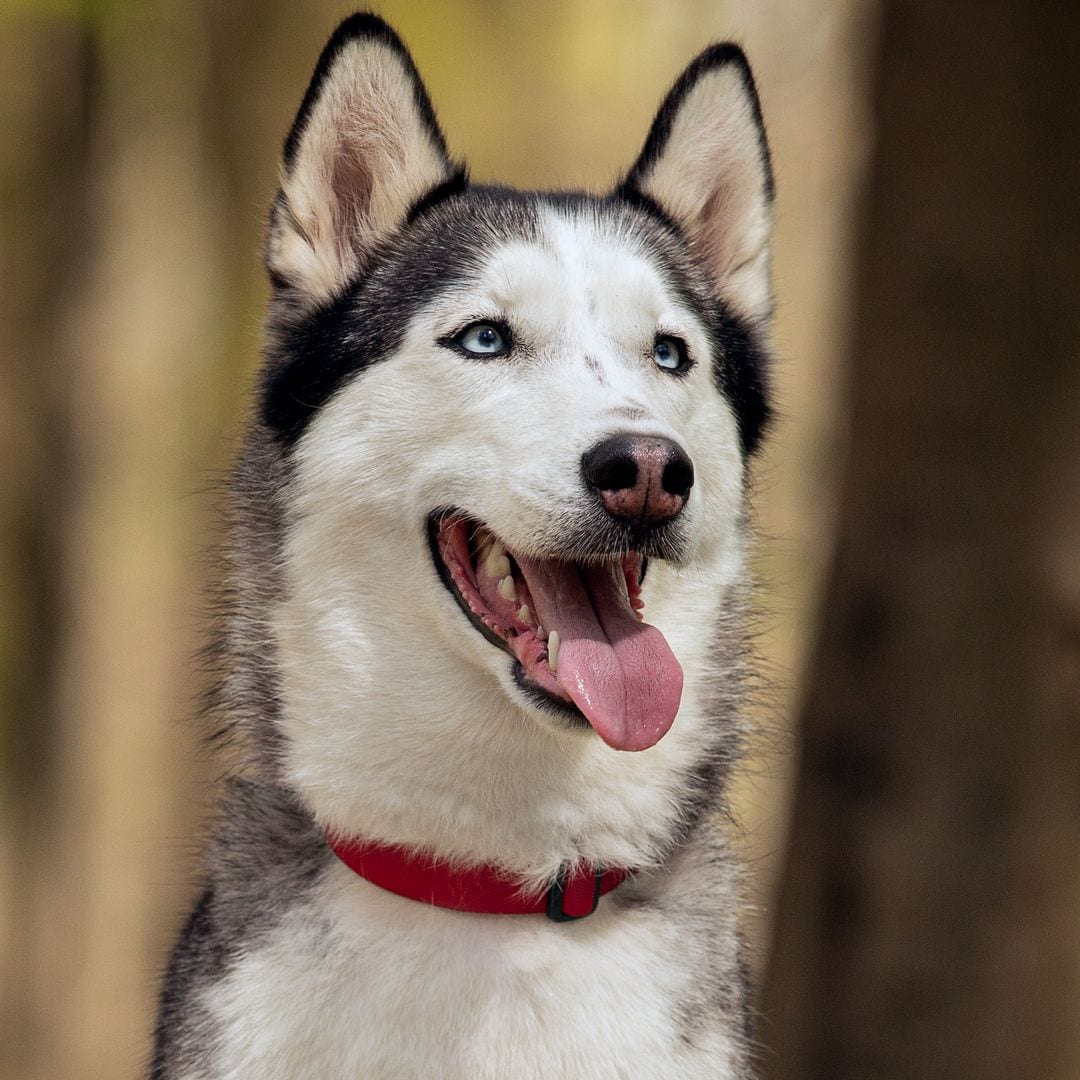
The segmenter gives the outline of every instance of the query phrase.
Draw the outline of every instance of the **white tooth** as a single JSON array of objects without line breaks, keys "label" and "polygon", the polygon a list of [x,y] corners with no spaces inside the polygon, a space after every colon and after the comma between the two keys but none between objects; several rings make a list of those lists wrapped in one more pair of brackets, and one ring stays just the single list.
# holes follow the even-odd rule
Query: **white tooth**
[{"label": "white tooth", "polygon": [[494,541],[484,554],[484,571],[491,575],[500,579],[510,573],[509,561],[504,548],[498,541]]},{"label": "white tooth", "polygon": [[498,585],[498,592],[505,600],[514,601],[517,599],[517,592],[513,577],[508,575],[501,578]]},{"label": "white tooth", "polygon": [[537,625],[536,635],[539,639],[547,641],[548,635],[544,628],[541,624]]},{"label": "white tooth", "polygon": [[522,605],[517,612],[517,618],[522,624],[531,625],[532,621],[532,614],[528,606],[529,605]]},{"label": "white tooth", "polygon": [[505,546],[488,531],[478,547],[478,564],[485,574],[500,580],[511,573],[510,561],[507,555]]},{"label": "white tooth", "polygon": [[548,664],[550,669],[553,673],[557,671],[557,667],[560,644],[560,640],[557,631],[551,631],[548,638]]}]

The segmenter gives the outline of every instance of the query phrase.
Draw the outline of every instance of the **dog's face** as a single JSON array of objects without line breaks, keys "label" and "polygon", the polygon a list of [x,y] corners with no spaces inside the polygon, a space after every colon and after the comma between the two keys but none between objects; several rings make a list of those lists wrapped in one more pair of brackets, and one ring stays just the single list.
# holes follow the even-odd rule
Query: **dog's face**
[{"label": "dog's face", "polygon": [[671,727],[707,648],[718,590],[730,580],[740,557],[745,467],[766,416],[760,353],[769,314],[768,245],[771,180],[756,97],[742,53],[724,46],[703,53],[668,97],[637,163],[611,196],[545,196],[470,186],[450,161],[418,76],[400,42],[378,19],[355,16],[331,39],[286,146],[284,182],[272,219],[268,261],[276,287],[263,416],[287,460],[289,516],[283,554],[286,588],[275,622],[285,681],[283,723],[296,767],[343,752],[355,732],[365,755],[413,753],[475,710],[467,740],[501,739],[500,722],[519,736],[632,750],[652,748]]}]

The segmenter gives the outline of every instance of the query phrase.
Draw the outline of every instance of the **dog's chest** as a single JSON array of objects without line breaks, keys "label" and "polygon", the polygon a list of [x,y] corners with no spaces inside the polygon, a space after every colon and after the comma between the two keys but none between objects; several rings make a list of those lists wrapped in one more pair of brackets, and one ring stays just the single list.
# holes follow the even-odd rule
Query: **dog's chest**
[{"label": "dog's chest", "polygon": [[539,916],[475,916],[430,909],[389,895],[346,874],[333,874],[318,887],[310,903],[294,909],[276,929],[261,938],[204,997],[217,1029],[219,1076],[312,1078],[361,1077],[519,1078],[644,1077],[733,1077],[734,1046],[719,1016],[698,1020],[691,1038],[681,1025],[691,1000],[700,1000],[700,987],[695,987],[694,942],[646,913],[600,910],[590,918],[574,924],[554,924]]}]

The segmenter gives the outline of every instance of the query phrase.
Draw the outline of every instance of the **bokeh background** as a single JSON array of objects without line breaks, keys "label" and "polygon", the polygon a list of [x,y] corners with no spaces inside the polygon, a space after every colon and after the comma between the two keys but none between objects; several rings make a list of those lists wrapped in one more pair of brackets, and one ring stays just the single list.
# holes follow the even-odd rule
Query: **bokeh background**
[{"label": "bokeh background", "polygon": [[[203,633],[202,583],[211,574],[216,494],[237,440],[259,351],[266,286],[261,265],[262,229],[276,185],[278,151],[324,39],[348,8],[337,2],[160,0],[0,0],[0,828],[0,1075],[14,1079],[135,1077],[145,1067],[160,972],[192,894],[199,830],[222,765],[205,747],[196,707],[203,679],[193,659]],[[749,922],[763,963],[787,810],[791,725],[833,532],[837,474],[845,443],[841,363],[847,338],[853,233],[872,135],[866,85],[879,23],[871,0],[455,0],[441,4],[388,0],[374,5],[408,40],[455,154],[468,160],[473,176],[535,187],[605,187],[632,161],[662,94],[693,55],[717,38],[741,41],[755,68],[772,143],[778,187],[776,242],[778,421],[754,473],[760,591],[754,627],[763,676],[752,706],[760,735],[736,799],[740,839],[754,872]]]}]

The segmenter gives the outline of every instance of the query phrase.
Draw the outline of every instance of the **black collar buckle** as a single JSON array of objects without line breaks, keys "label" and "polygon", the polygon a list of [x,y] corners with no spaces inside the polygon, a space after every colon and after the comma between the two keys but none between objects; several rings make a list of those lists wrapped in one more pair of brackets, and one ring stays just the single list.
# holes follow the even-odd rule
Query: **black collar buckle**
[{"label": "black collar buckle", "polygon": [[[592,875],[591,881],[583,875],[577,875],[571,886],[570,905],[572,910],[567,912],[567,879],[565,869],[561,869],[555,881],[549,888],[546,895],[546,916],[554,922],[569,922],[587,917],[596,911],[601,893],[602,872],[598,871]],[[591,903],[588,893],[588,887],[591,883],[592,888]],[[589,910],[582,910],[587,906]]]}]

